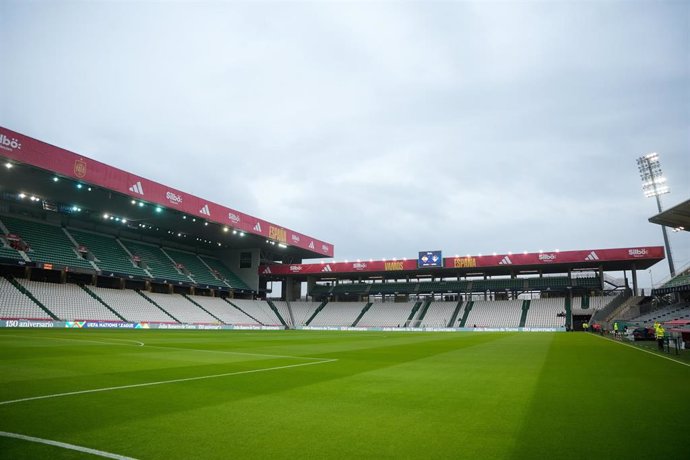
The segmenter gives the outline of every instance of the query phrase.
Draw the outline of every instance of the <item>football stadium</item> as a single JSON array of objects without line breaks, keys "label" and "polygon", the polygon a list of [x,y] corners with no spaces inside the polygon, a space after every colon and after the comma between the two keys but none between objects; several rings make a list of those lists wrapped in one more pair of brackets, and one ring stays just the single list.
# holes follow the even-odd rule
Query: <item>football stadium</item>
[{"label": "football stadium", "polygon": [[[0,355],[0,458],[358,458],[685,458],[688,454],[690,359],[685,349],[690,339],[690,270],[686,269],[649,293],[639,287],[637,274],[667,259],[664,246],[585,249],[445,257],[442,250],[423,250],[404,259],[334,261],[335,245],[152,180],[0,127]],[[650,218],[653,223],[687,230],[689,201]],[[659,325],[666,329],[661,341],[655,333]]]}]

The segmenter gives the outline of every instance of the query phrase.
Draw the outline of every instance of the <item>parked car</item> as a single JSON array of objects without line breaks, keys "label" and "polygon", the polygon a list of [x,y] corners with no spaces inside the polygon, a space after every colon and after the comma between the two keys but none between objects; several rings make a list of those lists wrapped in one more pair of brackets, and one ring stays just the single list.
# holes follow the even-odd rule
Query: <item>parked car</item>
[{"label": "parked car", "polygon": [[655,340],[655,332],[654,328],[650,327],[644,327],[640,328],[636,328],[633,332],[633,336],[635,341],[642,340]]}]

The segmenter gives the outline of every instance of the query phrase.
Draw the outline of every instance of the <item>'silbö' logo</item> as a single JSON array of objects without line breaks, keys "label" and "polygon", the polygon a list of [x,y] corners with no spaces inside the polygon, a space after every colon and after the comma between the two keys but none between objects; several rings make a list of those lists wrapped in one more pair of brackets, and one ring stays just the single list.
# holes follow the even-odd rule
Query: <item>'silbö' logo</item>
[{"label": "'silb\u00f6' logo", "polygon": [[181,204],[182,202],[182,197],[172,192],[168,191],[166,194],[166,197],[171,203],[176,204]]},{"label": "'silb\u00f6' logo", "polygon": [[630,249],[628,252],[630,256],[637,257],[642,257],[647,255],[648,253],[649,252],[645,249],[639,249],[635,248],[637,249]]},{"label": "'silb\u00f6' logo", "polygon": [[290,271],[295,272],[299,272],[301,271],[303,267],[299,265],[292,265],[289,267]]},{"label": "'silb\u00f6' logo", "polygon": [[239,216],[231,212],[229,213],[228,214],[228,219],[232,222],[238,224],[240,221],[241,220]]},{"label": "'silb\u00f6' logo", "polygon": [[17,150],[21,150],[22,144],[15,138],[9,138],[4,134],[0,134],[0,147],[4,150],[10,151]]},{"label": "'silb\u00f6' logo", "polygon": [[539,256],[539,260],[544,261],[552,261],[556,259],[556,256],[553,254],[540,254]]}]

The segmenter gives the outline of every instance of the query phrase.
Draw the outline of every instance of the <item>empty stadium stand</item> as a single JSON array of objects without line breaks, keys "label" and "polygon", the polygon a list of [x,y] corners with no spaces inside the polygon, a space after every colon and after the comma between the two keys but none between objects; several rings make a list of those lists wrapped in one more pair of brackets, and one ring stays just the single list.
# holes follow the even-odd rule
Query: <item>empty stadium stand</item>
[{"label": "empty stadium stand", "polygon": [[102,271],[106,271],[141,277],[150,277],[149,273],[133,263],[132,256],[127,251],[125,247],[114,237],[74,229],[67,229],[78,244],[83,245],[93,255],[96,266]]},{"label": "empty stadium stand", "polygon": [[189,276],[197,283],[217,287],[229,287],[220,279],[219,279],[212,273],[210,268],[195,254],[173,249],[165,248],[161,250],[176,262],[180,264],[189,272]]},{"label": "empty stadium stand", "polygon": [[356,324],[361,327],[400,327],[404,325],[415,303],[416,302],[404,302],[400,303],[394,302],[377,302],[372,304],[370,308],[366,311]]},{"label": "empty stadium stand", "polygon": [[307,322],[321,304],[320,302],[290,302],[290,307],[292,311],[294,320],[294,327],[302,326],[306,325]]},{"label": "empty stadium stand", "polygon": [[172,323],[178,322],[175,319],[152,303],[148,301],[136,292],[132,290],[120,289],[113,289],[91,286],[85,288],[92,292],[101,299],[109,306],[128,321],[133,322],[149,322]]},{"label": "empty stadium stand", "polygon": [[325,306],[312,320],[309,324],[311,326],[343,326],[347,327],[351,326],[365,307],[365,303],[355,302],[328,302]]},{"label": "empty stadium stand", "polygon": [[22,279],[16,279],[22,286],[33,294],[40,302],[60,319],[68,321],[83,320],[123,321],[123,320],[110,310],[88,294],[78,286],[73,284],[62,284],[46,283]]},{"label": "empty stadium stand", "polygon": [[48,320],[52,319],[48,314],[26,295],[18,289],[6,279],[0,276],[0,318],[7,319],[44,319]]},{"label": "empty stadium stand", "polygon": [[420,327],[447,327],[459,302],[438,302],[434,301],[429,306],[425,314],[420,323]]},{"label": "empty stadium stand", "polygon": [[31,261],[55,264],[92,270],[96,269],[90,263],[79,255],[73,242],[63,228],[47,224],[19,219],[8,216],[2,216],[1,220],[10,232],[20,237],[29,247],[25,252]]},{"label": "empty stadium stand", "polygon": [[230,288],[241,290],[252,291],[242,279],[226,267],[219,259],[204,255],[200,255],[200,259],[205,263],[218,278],[223,280]]},{"label": "empty stadium stand", "polygon": [[[532,299],[529,304],[529,307],[526,318],[525,327],[564,327],[566,319],[565,314],[565,298],[550,298],[548,299]],[[564,314],[561,316],[558,314]]]},{"label": "empty stadium stand", "polygon": [[523,300],[511,300],[509,301],[475,301],[469,314],[466,321],[466,327],[502,327],[519,327],[522,310]]},{"label": "empty stadium stand", "polygon": [[189,298],[200,305],[210,313],[226,324],[258,326],[260,323],[251,317],[241,311],[228,302],[218,297],[194,296],[189,296]]},{"label": "empty stadium stand", "polygon": [[145,269],[155,278],[171,281],[179,281],[189,283],[193,282],[193,279],[183,273],[176,267],[176,263],[159,247],[145,243],[128,240],[122,240],[122,242],[132,255],[139,258]]},{"label": "empty stadium stand", "polygon": [[260,324],[267,325],[280,326],[282,323],[275,313],[265,301],[241,299],[228,299],[227,301],[236,306],[249,315],[257,320]]},{"label": "empty stadium stand", "polygon": [[148,292],[142,293],[143,295],[152,301],[167,313],[178,321],[183,323],[194,324],[218,324],[219,320],[200,308],[180,294],[165,294]]}]

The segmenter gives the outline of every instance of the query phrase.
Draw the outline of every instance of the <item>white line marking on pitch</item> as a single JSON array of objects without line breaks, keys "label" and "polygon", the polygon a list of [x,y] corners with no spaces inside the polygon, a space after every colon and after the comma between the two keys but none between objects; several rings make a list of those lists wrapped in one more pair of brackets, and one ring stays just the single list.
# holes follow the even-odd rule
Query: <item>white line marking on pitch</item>
[{"label": "white line marking on pitch", "polygon": [[[244,352],[217,350],[209,350],[189,348],[161,346],[148,344],[138,341],[123,339],[109,339],[112,340],[122,340],[137,343],[137,346],[144,346],[148,348],[152,348],[168,350],[176,350],[197,352],[214,353],[264,357],[308,360],[323,361],[324,358],[297,356],[283,355],[267,354]],[[56,340],[93,343],[112,345],[132,346],[134,345],[119,343],[114,343],[84,339],[37,336],[23,336],[19,335],[1,334],[0,338],[5,337],[11,337],[27,339],[33,339],[35,338],[47,340]]]},{"label": "white line marking on pitch", "polygon": [[[34,339],[55,340],[66,341],[83,342],[111,345],[130,346],[134,346],[129,343],[115,343],[109,342],[84,339],[65,338],[59,337],[31,336],[11,335],[9,334],[2,334],[0,337],[9,337],[27,339]],[[144,346],[145,344],[139,341],[124,339],[118,339],[112,338],[109,340],[118,340],[128,342],[133,342],[137,344],[137,346]]]},{"label": "white line marking on pitch", "polygon": [[5,437],[18,439],[27,441],[49,445],[99,456],[101,457],[119,460],[137,460],[133,458],[94,449],[56,441],[19,434],[0,431],[0,436]]},{"label": "white line marking on pitch", "polygon": [[188,348],[174,347],[150,345],[146,345],[147,348],[151,348],[171,350],[175,350],[190,351],[210,353],[230,354],[252,356],[256,356],[272,358],[285,358],[290,359],[313,360],[319,360],[324,362],[325,358],[308,357],[300,356],[279,355],[242,352],[219,350],[211,350]]},{"label": "white line marking on pitch", "polygon": [[29,401],[53,398],[74,395],[127,389],[183,382],[202,380],[216,378],[238,375],[271,371],[276,370],[320,364],[328,363],[338,361],[338,359],[330,359],[317,362],[312,362],[266,368],[257,369],[202,376],[143,383],[101,388],[47,395],[17,399],[16,400],[0,401],[0,405],[7,405],[15,403]]},{"label": "white line marking on pitch", "polygon": [[679,364],[690,367],[690,364],[669,357],[641,348],[619,341],[606,337],[600,335],[592,334],[600,338],[632,348],[639,351],[647,353],[660,358],[666,359]]}]

